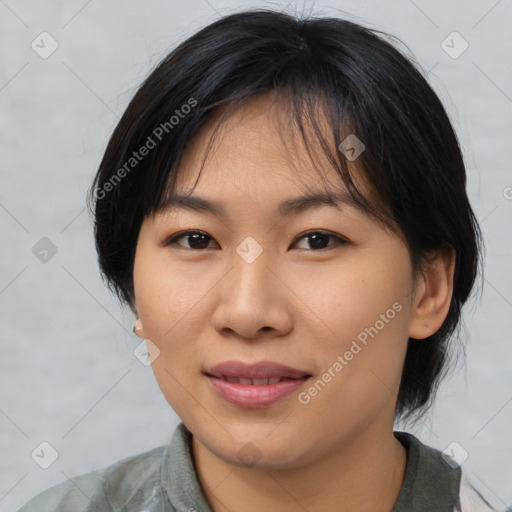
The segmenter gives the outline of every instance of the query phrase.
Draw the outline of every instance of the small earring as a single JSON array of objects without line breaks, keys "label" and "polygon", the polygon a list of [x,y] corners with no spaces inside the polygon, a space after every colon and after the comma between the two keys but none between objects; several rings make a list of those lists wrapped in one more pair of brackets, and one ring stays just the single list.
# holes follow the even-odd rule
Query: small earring
[{"label": "small earring", "polygon": [[136,333],[142,329],[142,326],[136,326],[137,322],[139,322],[139,319],[137,319],[134,324],[132,330],[134,334],[138,334]]}]

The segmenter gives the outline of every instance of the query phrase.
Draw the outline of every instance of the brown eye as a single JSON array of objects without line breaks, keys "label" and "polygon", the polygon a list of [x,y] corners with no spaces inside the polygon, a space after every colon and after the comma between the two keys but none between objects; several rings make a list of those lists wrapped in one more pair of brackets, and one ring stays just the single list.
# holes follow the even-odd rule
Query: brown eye
[{"label": "brown eye", "polygon": [[334,244],[328,244],[329,239],[334,239],[335,241],[334,245],[337,246],[346,244],[349,242],[338,236],[328,232],[322,231],[311,231],[301,236],[298,240],[309,239],[309,244],[311,249],[320,250],[327,248],[332,246]]},{"label": "brown eye", "polygon": [[[186,249],[199,250],[203,249],[208,248],[208,241],[214,239],[205,233],[198,231],[186,231],[173,236],[162,244],[165,246],[170,246],[176,244]],[[189,248],[177,242],[182,239],[186,239],[189,245]]]}]

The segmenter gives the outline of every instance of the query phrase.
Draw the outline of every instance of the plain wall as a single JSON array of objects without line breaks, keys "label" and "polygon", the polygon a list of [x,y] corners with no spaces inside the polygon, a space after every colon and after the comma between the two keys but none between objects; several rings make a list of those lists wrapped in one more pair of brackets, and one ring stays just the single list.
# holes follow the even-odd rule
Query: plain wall
[{"label": "plain wall", "polygon": [[[179,420],[161,394],[151,371],[132,354],[141,340],[132,334],[133,315],[122,310],[100,279],[92,234],[92,220],[85,206],[85,196],[112,131],[139,83],[170,49],[203,26],[225,14],[256,6],[284,9],[288,2],[233,2],[217,0],[161,1],[6,1],[0,3],[0,233],[1,237],[0,304],[0,510],[13,510],[39,492],[66,479],[168,443]],[[425,420],[411,431],[427,444],[443,450],[455,440],[470,454],[461,468],[498,509],[512,503],[512,379],[511,364],[512,268],[511,264],[512,180],[510,165],[512,94],[510,3],[497,1],[354,1],[332,0],[329,4],[305,3],[306,13],[342,16],[400,37],[429,75],[429,80],[446,107],[462,144],[467,166],[469,196],[482,228],[486,246],[484,292],[465,306],[462,336],[467,353],[466,364],[442,385],[435,407]],[[38,466],[30,455],[43,440],[55,447],[60,457],[46,470]],[[446,53],[441,43],[455,30],[469,43],[467,50],[456,59]],[[58,251],[44,263],[32,251],[43,236],[49,239]],[[45,31],[57,41],[58,49],[45,60],[30,46],[34,40],[48,52],[52,44]],[[304,3],[298,2],[288,12],[301,11]]]}]

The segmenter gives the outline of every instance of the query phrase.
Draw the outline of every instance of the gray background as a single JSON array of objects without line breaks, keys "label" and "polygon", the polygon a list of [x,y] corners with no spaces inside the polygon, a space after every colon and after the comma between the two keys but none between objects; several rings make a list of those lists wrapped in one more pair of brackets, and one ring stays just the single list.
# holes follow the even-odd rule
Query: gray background
[{"label": "gray background", "polygon": [[[26,1],[0,0],[0,174],[1,269],[0,274],[1,347],[0,396],[0,510],[12,510],[49,486],[168,442],[178,420],[157,387],[150,367],[142,365],[132,352],[141,341],[131,333],[133,318],[129,311],[123,311],[100,280],[92,235],[92,219],[85,207],[85,195],[115,124],[138,84],[170,48],[219,16],[254,6],[286,8],[286,2],[234,2],[217,0],[159,1]],[[467,350],[467,362],[441,388],[434,411],[412,431],[425,443],[443,450],[455,440],[470,454],[461,467],[498,509],[512,503],[512,388],[511,355],[512,271],[511,266],[512,176],[510,172],[512,85],[510,21],[512,17],[511,1],[340,1],[297,3],[287,11],[313,10],[315,14],[340,15],[399,36],[429,73],[429,80],[447,108],[461,141],[467,165],[470,199],[481,224],[487,248],[482,297],[476,296],[464,309],[465,328],[460,332]],[[40,468],[30,456],[43,440],[56,448],[60,457],[47,469]],[[46,30],[60,45],[53,54],[44,60],[30,45]],[[470,45],[457,59],[447,54],[441,42],[456,30]],[[42,237],[48,237],[58,250],[45,264],[31,250]],[[461,50],[461,41],[454,40],[452,52]]]}]

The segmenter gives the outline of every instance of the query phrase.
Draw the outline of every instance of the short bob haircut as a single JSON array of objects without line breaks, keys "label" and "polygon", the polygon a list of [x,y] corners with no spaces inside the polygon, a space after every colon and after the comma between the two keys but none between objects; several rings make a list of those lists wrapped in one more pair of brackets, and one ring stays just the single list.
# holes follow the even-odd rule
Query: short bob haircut
[{"label": "short bob haircut", "polygon": [[[212,135],[236,108],[260,93],[275,92],[279,106],[289,106],[285,131],[300,133],[314,166],[304,122],[314,130],[313,146],[320,147],[355,200],[380,224],[398,234],[408,245],[413,272],[422,271],[432,248],[453,247],[456,252],[453,293],[448,315],[438,331],[422,341],[410,338],[394,418],[417,421],[432,404],[440,380],[446,376],[452,337],[461,320],[461,309],[471,293],[481,260],[482,235],[466,194],[466,173],[460,146],[443,105],[412,58],[407,57],[384,38],[390,35],[343,19],[328,17],[301,18],[267,9],[256,9],[228,15],[203,28],[170,52],[146,78],[129,104],[112,135],[87,196],[87,204],[94,209],[95,242],[101,274],[110,290],[134,312],[133,266],[138,234],[144,217],[156,213],[173,194],[180,160],[188,143],[215,111],[225,110]],[[348,158],[337,146],[353,133],[366,147],[355,162],[379,200],[369,201],[356,186],[349,170]],[[320,128],[320,115],[327,120],[330,133]]]}]

